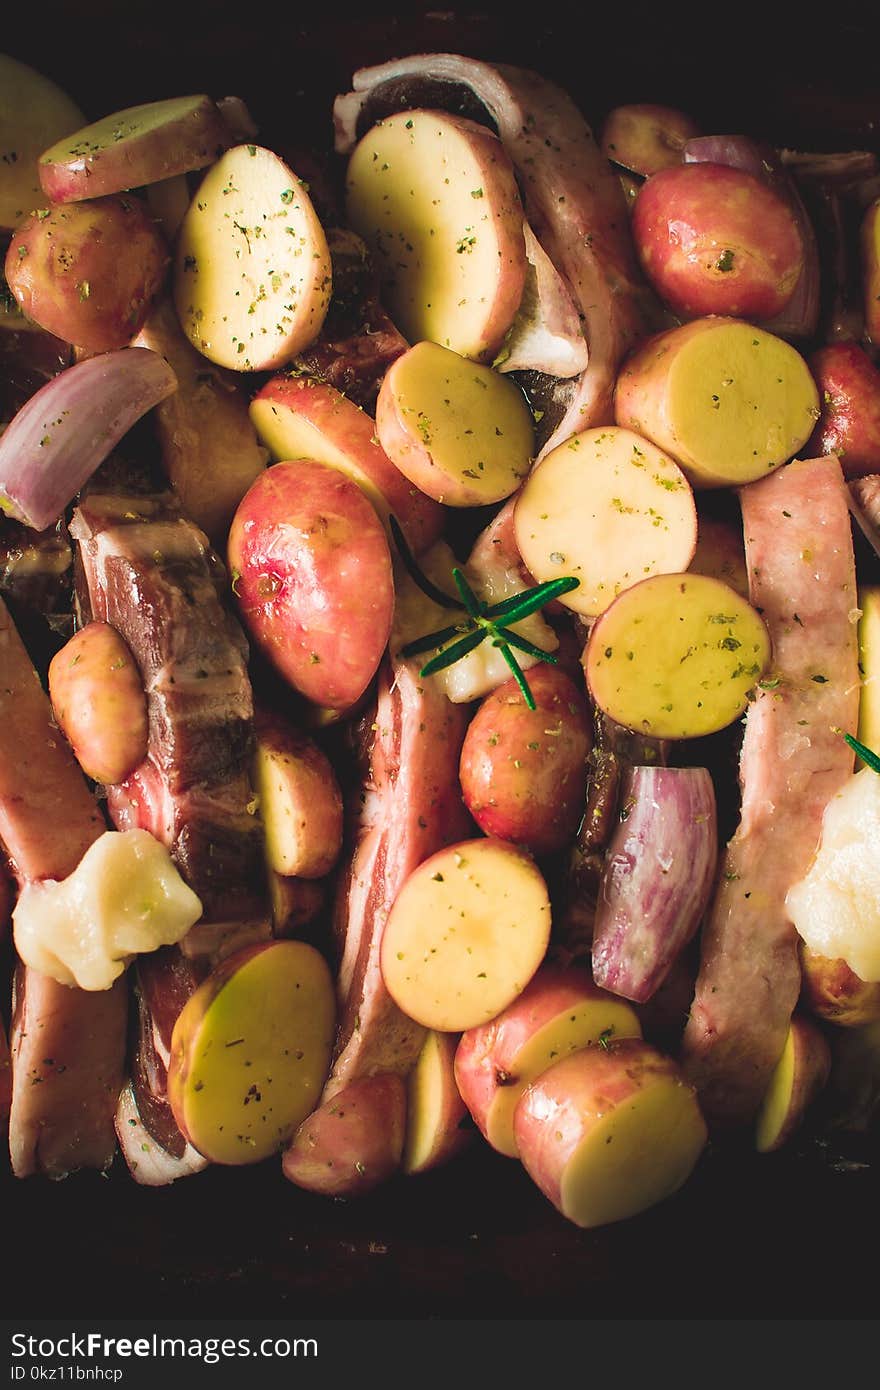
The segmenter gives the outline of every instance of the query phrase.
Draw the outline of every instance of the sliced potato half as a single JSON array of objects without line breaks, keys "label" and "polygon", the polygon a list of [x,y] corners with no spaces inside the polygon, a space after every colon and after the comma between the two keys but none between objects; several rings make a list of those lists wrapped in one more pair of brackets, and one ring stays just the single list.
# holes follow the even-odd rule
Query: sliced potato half
[{"label": "sliced potato half", "polygon": [[652,574],[682,572],[689,567],[697,541],[697,519],[692,489],[678,465],[647,440],[627,429],[609,426],[579,432],[549,453],[531,473],[516,500],[515,529],[517,544],[525,564],[539,583],[571,574],[581,580],[578,589],[561,597],[562,604],[586,616],[598,616],[622,591]]},{"label": "sliced potato half", "polygon": [[622,593],[597,621],[590,635],[585,660],[587,683],[597,705],[619,724],[654,737],[677,739],[700,737],[726,727],[743,712],[770,659],[770,641],[766,626],[756,610],[728,585],[705,575],[654,575]]},{"label": "sliced potato half", "polygon": [[326,237],[303,184],[285,162],[266,148],[250,144],[231,148],[206,174],[184,218],[178,240],[174,271],[174,304],[189,341],[209,360],[240,372],[276,369],[315,340],[326,315],[331,291],[331,262]]}]

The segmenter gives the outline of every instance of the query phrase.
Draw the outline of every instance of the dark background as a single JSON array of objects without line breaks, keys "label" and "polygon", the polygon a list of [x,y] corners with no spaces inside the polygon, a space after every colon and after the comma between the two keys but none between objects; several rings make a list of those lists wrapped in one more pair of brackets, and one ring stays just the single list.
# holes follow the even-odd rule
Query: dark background
[{"label": "dark background", "polygon": [[[444,1171],[394,1183],[355,1204],[313,1198],[285,1183],[275,1162],[246,1170],[213,1170],[164,1190],[139,1189],[121,1164],[107,1177],[85,1172],[60,1184],[1,1178],[6,1316],[220,1316],[595,1318],[876,1317],[875,1249],[880,1225],[880,1168],[854,1139],[826,1144],[808,1140],[774,1157],[711,1149],[682,1193],[635,1221],[584,1233],[559,1218],[517,1165],[480,1147]],[[663,101],[690,110],[707,131],[742,131],[801,148],[880,147],[880,83],[876,77],[879,24],[868,5],[833,4],[811,19],[805,7],[729,3],[535,7],[533,12],[489,6],[408,6],[406,19],[392,6],[307,4],[64,3],[15,0],[5,7],[0,47],[56,79],[93,119],[135,102],[196,91],[244,96],[261,128],[261,140],[330,147],[331,100],[359,65],[414,51],[444,49],[532,66],[564,84],[594,122],[613,104],[635,100]]]}]

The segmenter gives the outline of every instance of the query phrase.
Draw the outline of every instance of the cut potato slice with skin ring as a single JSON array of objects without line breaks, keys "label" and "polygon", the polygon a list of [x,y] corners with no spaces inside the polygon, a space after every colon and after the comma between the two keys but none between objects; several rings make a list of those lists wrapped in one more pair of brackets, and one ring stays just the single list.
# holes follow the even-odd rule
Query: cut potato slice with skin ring
[{"label": "cut potato slice with skin ring", "polygon": [[560,603],[590,618],[603,612],[620,592],[652,574],[686,571],[693,557],[697,541],[697,519],[692,489],[678,465],[643,437],[623,428],[601,427],[578,433],[549,453],[529,475],[515,504],[515,535],[523,561],[539,583],[571,574],[580,580],[579,588],[560,597]]},{"label": "cut potato slice with skin ring", "polygon": [[770,660],[770,638],[759,613],[728,585],[703,575],[654,575],[622,593],[597,621],[592,630],[584,658],[588,687],[598,706],[617,723],[653,737],[679,739],[699,737],[724,728],[741,714]]},{"label": "cut potato slice with skin ring", "polygon": [[324,958],[314,947],[300,941],[276,941],[245,948],[224,960],[186,1002],[173,1028],[168,1071],[168,1096],[177,1125],[193,1147],[213,1162],[231,1165],[253,1164],[278,1151],[317,1104],[329,1069],[335,1022],[335,995],[332,977]]},{"label": "cut potato slice with skin ring", "polygon": [[332,270],[327,240],[304,186],[284,161],[267,149],[252,144],[233,147],[206,174],[188,210],[179,233],[174,270],[174,303],[183,328],[193,345],[210,360],[241,373],[278,368],[313,341],[322,326],[330,301]]},{"label": "cut potato slice with skin ring", "polygon": [[469,119],[438,111],[404,111],[378,122],[354,148],[347,172],[346,210],[348,223],[367,243],[381,276],[383,303],[410,343],[428,339],[477,360],[492,360],[520,306],[527,269],[522,207],[511,159],[496,135]]},{"label": "cut potato slice with skin ring", "polygon": [[504,841],[487,838],[461,842],[432,855],[409,876],[394,902],[382,939],[381,970],[387,989],[398,1006],[413,1020],[440,1032],[459,1032],[492,1019],[521,993],[541,963],[549,944],[550,905],[546,882],[530,857]]},{"label": "cut potato slice with skin ring", "polygon": [[45,75],[4,53],[0,57],[0,162],[2,166],[0,185],[0,229],[13,229],[34,209],[43,205],[45,200],[37,175],[37,159],[49,144],[76,130],[86,119],[71,98]]},{"label": "cut potato slice with skin ring", "polygon": [[524,395],[514,381],[435,343],[421,341],[392,363],[380,388],[376,409],[376,430],[383,450],[407,479],[439,503],[464,507],[484,505],[502,501],[514,492],[529,472],[535,448],[533,419]]},{"label": "cut potato slice with skin ring", "polygon": [[711,315],[649,338],[625,363],[618,380],[615,398],[616,422],[646,436],[678,462],[695,487],[734,487],[757,479],[794,457],[813,431],[820,412],[817,387],[805,359],[784,340],[740,320]]}]

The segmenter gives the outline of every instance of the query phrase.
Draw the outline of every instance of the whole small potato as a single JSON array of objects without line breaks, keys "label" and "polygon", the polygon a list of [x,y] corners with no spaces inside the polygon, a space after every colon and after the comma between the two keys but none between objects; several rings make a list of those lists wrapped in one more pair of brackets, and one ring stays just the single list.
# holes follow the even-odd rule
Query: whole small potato
[{"label": "whole small potato", "polygon": [[95,621],[81,628],[52,659],[49,668],[49,692],[55,718],[71,745],[79,763],[88,776],[107,785],[122,782],[146,756],[148,736],[146,699],[139,671],[127,643],[110,624]]},{"label": "whole small potato", "polygon": [[11,239],[4,268],[10,290],[28,318],[67,342],[95,353],[126,346],[143,325],[150,303],[161,288],[169,261],[168,249],[160,232],[138,199],[128,195],[77,202],[36,211],[26,219]]},{"label": "whole small potato", "polygon": [[818,386],[821,412],[815,431],[806,447],[806,457],[818,457],[832,452],[839,456],[845,476],[850,479],[880,471],[880,372],[861,346],[853,342],[836,342],[819,349],[810,356],[808,363]]},{"label": "whole small potato", "polygon": [[548,854],[563,848],[574,836],[583,811],[587,777],[587,760],[592,740],[586,698],[569,677],[556,667],[544,663],[529,669],[526,677],[537,707],[530,711],[514,678],[504,683],[484,700],[467,730],[460,761],[460,776],[463,798],[476,823],[488,835],[511,841],[536,854]]},{"label": "whole small potato", "polygon": [[662,170],[648,178],[637,195],[632,211],[632,232],[643,271],[666,304],[680,316],[725,315],[759,322],[780,313],[791,297],[803,268],[804,248],[795,217],[782,198],[754,176],[730,166],[708,163],[684,164]]}]

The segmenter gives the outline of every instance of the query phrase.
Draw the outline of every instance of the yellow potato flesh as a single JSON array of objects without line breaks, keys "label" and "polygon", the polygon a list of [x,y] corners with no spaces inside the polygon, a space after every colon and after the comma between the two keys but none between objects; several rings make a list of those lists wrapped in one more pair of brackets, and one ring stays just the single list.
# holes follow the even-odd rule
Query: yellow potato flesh
[{"label": "yellow potato flesh", "polygon": [[680,468],[655,446],[630,430],[607,426],[578,433],[547,455],[526,481],[516,505],[515,522],[517,544],[528,569],[540,583],[569,574],[581,580],[578,588],[561,598],[562,604],[586,616],[601,614],[620,592],[652,574],[685,571],[691,561],[697,539],[696,515],[692,491]]},{"label": "yellow potato flesh", "polygon": [[234,370],[250,372],[280,366],[316,338],[328,308],[331,286],[331,264],[326,239],[303,184],[280,158],[259,146],[245,145],[230,149],[206,174],[186,214],[180,230],[174,268],[174,302],[182,326],[193,345],[210,360]]},{"label": "yellow potato flesh", "polygon": [[621,725],[656,737],[676,739],[698,737],[724,728],[742,713],[770,658],[769,636],[761,617],[742,597],[724,583],[703,575],[657,575],[624,592],[595,624],[588,645],[586,667],[589,689],[600,708]]},{"label": "yellow potato flesh", "polygon": [[517,1157],[519,1152],[514,1137],[514,1113],[520,1097],[525,1089],[556,1061],[585,1046],[614,1038],[641,1037],[641,1028],[635,1011],[623,1001],[607,1000],[587,1000],[570,1008],[540,1029],[515,1056],[516,1076],[510,1083],[498,1088],[486,1116],[487,1139],[496,1149],[510,1157]]},{"label": "yellow potato flesh", "polygon": [[872,750],[880,752],[880,587],[866,587],[859,592],[859,606],[861,613],[859,624],[859,664],[863,679],[859,700],[858,739]]},{"label": "yellow potato flesh", "polygon": [[550,903],[544,878],[530,859],[504,842],[487,839],[467,842],[434,855],[411,874],[394,902],[383,936],[381,964],[384,981],[393,999],[409,1017],[433,1030],[459,1032],[492,1019],[522,992],[543,959],[549,942]]},{"label": "yellow potato flesh", "polygon": [[[450,1118],[449,1096],[457,1094],[453,1071],[452,1051],[446,1046],[451,1040],[431,1030],[427,1035],[418,1058],[407,1080],[407,1124],[402,1163],[402,1170],[409,1175],[420,1172],[428,1165],[438,1148],[438,1141],[442,1141],[442,1130]],[[466,1113],[461,1102],[461,1114]]]},{"label": "yellow potato flesh", "polygon": [[37,159],[52,142],[79,129],[85,121],[82,113],[69,97],[49,79],[28,66],[4,54],[0,56],[0,228],[15,228],[32,210],[45,207],[48,201],[38,181]]},{"label": "yellow potato flesh", "polygon": [[420,458],[420,467],[411,474],[406,458],[398,458],[392,446],[382,443],[406,476],[437,500],[450,505],[484,505],[500,501],[513,494],[529,470],[534,452],[534,427],[531,413],[519,386],[494,371],[433,342],[421,342],[399,359],[389,374],[398,422]]},{"label": "yellow potato flesh", "polygon": [[214,994],[215,982],[209,977],[185,1005],[174,1027],[168,1073],[169,1096],[176,1117],[195,1148],[213,1162],[234,1165],[256,1163],[278,1151],[318,1103],[329,1068],[335,1021],[334,988],[329,968],[320,953],[302,941],[278,941],[252,953]]},{"label": "yellow potato flesh", "polygon": [[676,444],[675,456],[698,486],[733,486],[756,480],[793,457],[812,433],[819,412],[818,391],[805,360],[788,343],[747,323],[722,323],[683,342],[671,362],[666,389],[667,419]]},{"label": "yellow potato flesh", "polygon": [[[500,341],[515,316],[525,278],[525,254],[522,230],[522,212],[513,175],[500,142],[494,154],[484,157],[456,123],[441,112],[405,111],[376,124],[356,146],[347,169],[346,220],[368,245],[379,269],[386,308],[408,341],[431,340],[469,357],[481,358]],[[511,297],[509,316],[485,336],[500,278],[510,275],[519,289]]]},{"label": "yellow potato flesh", "polygon": [[794,1032],[790,1027],[783,1052],[773,1072],[758,1115],[756,1129],[756,1147],[759,1152],[771,1152],[776,1146],[790,1111],[795,1075],[795,1051]]},{"label": "yellow potato flesh", "polygon": [[561,1211],[581,1228],[593,1227],[628,1219],[670,1196],[681,1187],[691,1173],[705,1145],[705,1127],[691,1089],[672,1078],[663,1078],[612,1109],[591,1127],[568,1162],[561,1183]]}]

